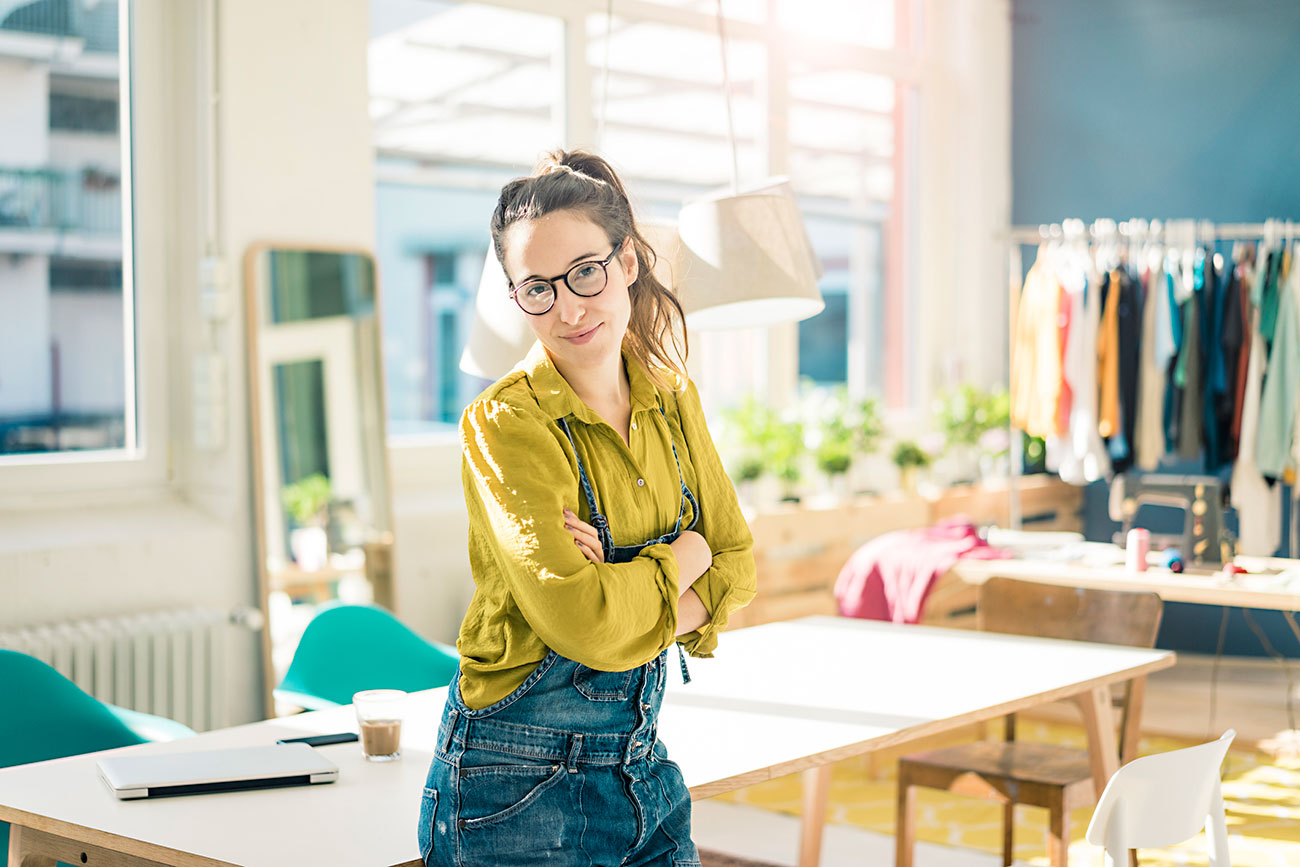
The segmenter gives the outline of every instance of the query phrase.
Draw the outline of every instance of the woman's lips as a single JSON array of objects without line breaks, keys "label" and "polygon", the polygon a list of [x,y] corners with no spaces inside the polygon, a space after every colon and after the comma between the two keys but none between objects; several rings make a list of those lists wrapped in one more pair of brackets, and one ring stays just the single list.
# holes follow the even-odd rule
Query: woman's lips
[{"label": "woman's lips", "polygon": [[567,336],[563,338],[576,345],[582,345],[591,341],[602,324],[598,324],[584,332],[579,333],[575,335]]}]

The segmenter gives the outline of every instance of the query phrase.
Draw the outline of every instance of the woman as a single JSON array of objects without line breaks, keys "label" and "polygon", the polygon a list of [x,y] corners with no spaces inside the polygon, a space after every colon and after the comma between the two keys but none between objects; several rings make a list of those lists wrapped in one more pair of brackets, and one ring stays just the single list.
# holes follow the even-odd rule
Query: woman
[{"label": "woman", "polygon": [[680,304],[651,273],[655,255],[637,229],[623,185],[606,162],[588,153],[556,152],[533,175],[505,185],[492,218],[492,239],[513,296],[539,339],[525,360],[468,406],[460,425],[471,566],[476,588],[457,641],[462,663],[449,692],[421,809],[419,836],[422,859],[432,867],[546,865],[698,865],[698,855],[690,837],[690,800],[680,773],[656,735],[657,717],[669,668],[666,649],[675,642],[695,656],[710,656],[730,614],[753,599],[755,584],[752,539],[708,433],[697,392],[685,375],[677,341],[684,333]]}]

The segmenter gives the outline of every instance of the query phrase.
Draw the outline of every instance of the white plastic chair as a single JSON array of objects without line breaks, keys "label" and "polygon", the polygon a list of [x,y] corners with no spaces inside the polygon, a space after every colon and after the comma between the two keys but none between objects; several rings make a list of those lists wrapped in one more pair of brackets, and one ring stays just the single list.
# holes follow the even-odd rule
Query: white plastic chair
[{"label": "white plastic chair", "polygon": [[1230,867],[1224,806],[1220,781],[1220,767],[1236,732],[1230,728],[1216,741],[1137,759],[1122,767],[1112,776],[1099,800],[1086,833],[1087,843],[1105,848],[1105,867],[1125,867],[1129,864],[1128,850],[1170,846],[1193,837],[1203,825],[1206,832],[1209,867]]}]

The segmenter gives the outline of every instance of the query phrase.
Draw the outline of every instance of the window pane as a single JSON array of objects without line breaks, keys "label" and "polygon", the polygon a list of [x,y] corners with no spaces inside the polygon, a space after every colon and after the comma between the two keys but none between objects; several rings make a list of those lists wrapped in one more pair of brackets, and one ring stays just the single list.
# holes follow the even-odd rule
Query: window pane
[{"label": "window pane", "polygon": [[785,28],[806,36],[884,49],[895,45],[895,0],[855,0],[848,2],[841,0],[780,0],[780,24]]},{"label": "window pane", "polygon": [[119,3],[112,0],[95,3],[39,2],[0,4],[0,170],[0,334],[0,455],[136,447],[128,438],[133,430],[133,347],[126,345],[127,323],[133,314],[123,288],[124,206],[120,96],[127,84],[119,54]]},{"label": "window pane", "polygon": [[374,0],[372,6],[372,36],[368,58],[374,144],[380,156],[401,156],[436,164],[457,161],[478,164],[531,166],[540,152],[559,143],[561,137],[557,101],[562,28],[558,19],[476,4],[417,0]]},{"label": "window pane", "polygon": [[[617,18],[608,22],[604,16],[588,17],[588,64],[592,71],[592,107],[600,132],[600,149],[630,179],[716,187],[732,181],[732,160],[720,42],[716,33]],[[731,106],[742,186],[762,180],[763,166],[759,140],[765,117],[758,99],[766,55],[762,44],[730,37],[727,42],[727,76],[731,84]],[[609,66],[607,93],[604,72],[607,58]]]},{"label": "window pane", "polygon": [[827,204],[824,200],[802,199],[801,204],[807,216],[808,230],[824,272],[819,284],[826,307],[821,313],[799,323],[799,374],[821,384],[847,384],[855,395],[879,394],[883,387],[884,344],[883,339],[883,271],[880,245],[882,224],[866,220],[817,214],[818,209],[825,211]]},{"label": "window pane", "polygon": [[488,223],[500,186],[512,177],[528,173],[540,154],[561,144],[562,23],[556,18],[476,4],[417,0],[375,0],[371,3],[370,86],[376,169],[377,258],[383,283],[384,346],[388,383],[389,433],[398,436],[450,430],[469,401],[488,383],[462,373],[457,366],[472,323],[474,300],[489,241]]}]

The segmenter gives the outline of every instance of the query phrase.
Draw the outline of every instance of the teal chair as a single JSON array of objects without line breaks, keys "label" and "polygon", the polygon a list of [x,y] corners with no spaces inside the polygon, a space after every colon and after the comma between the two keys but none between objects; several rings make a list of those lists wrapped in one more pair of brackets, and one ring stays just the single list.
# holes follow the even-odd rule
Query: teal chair
[{"label": "teal chair", "polygon": [[307,626],[285,677],[274,693],[277,698],[308,710],[320,710],[350,703],[355,692],[369,689],[387,688],[415,691],[444,686],[450,683],[459,665],[459,656],[450,648],[422,638],[387,611],[377,606],[335,605],[322,609]]},{"label": "teal chair", "polygon": [[[181,724],[157,717],[107,705],[87,694],[52,667],[32,657],[15,651],[0,649],[0,690],[14,702],[0,716],[0,767],[7,767],[182,736],[192,736],[194,732]],[[0,821],[0,854],[8,851],[9,825]]]}]

